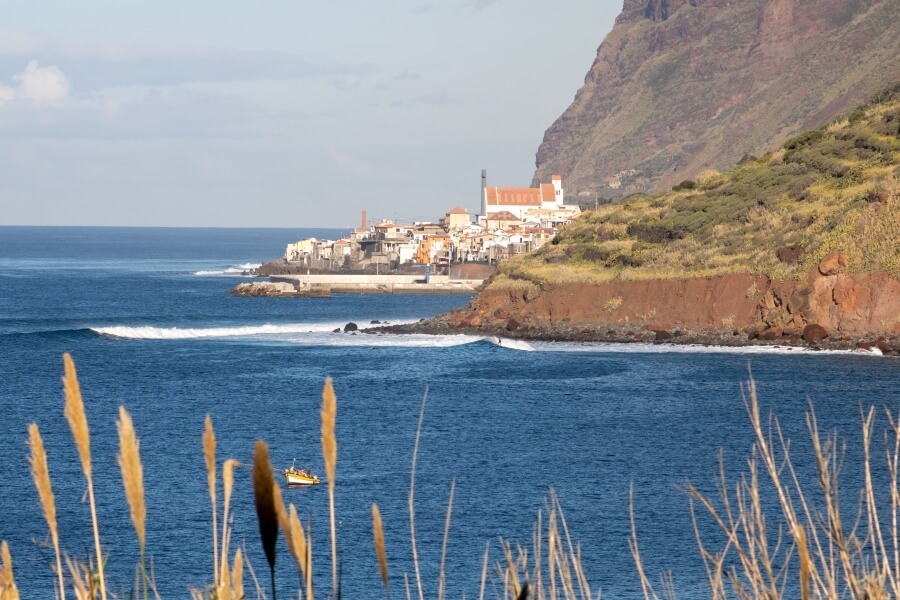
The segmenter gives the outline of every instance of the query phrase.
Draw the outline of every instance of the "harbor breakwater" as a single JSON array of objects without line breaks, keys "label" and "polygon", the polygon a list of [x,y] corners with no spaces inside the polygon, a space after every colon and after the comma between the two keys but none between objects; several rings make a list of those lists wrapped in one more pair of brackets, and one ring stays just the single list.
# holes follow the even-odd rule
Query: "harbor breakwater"
[{"label": "harbor breakwater", "polygon": [[231,290],[233,294],[244,296],[317,297],[326,297],[334,293],[443,293],[474,293],[483,283],[483,279],[458,279],[445,275],[433,275],[426,278],[421,275],[405,275],[313,274],[295,275],[287,274],[270,277],[268,281],[242,283]]}]

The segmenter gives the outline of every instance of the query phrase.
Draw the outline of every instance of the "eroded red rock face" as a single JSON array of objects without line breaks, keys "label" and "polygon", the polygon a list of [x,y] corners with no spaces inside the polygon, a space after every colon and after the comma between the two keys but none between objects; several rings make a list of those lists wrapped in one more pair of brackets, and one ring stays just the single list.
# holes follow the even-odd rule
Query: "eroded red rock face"
[{"label": "eroded red rock face", "polygon": [[900,333],[900,281],[883,272],[857,276],[842,273],[823,275],[816,270],[804,281],[776,281],[765,276],[733,275],[681,280],[612,282],[600,284],[572,284],[552,286],[535,293],[487,289],[481,292],[468,308],[457,312],[453,317],[455,324],[468,327],[505,327],[516,331],[525,323],[637,325],[656,332],[680,329],[753,333],[765,339],[786,337],[822,339],[822,331],[829,336],[855,336]]}]

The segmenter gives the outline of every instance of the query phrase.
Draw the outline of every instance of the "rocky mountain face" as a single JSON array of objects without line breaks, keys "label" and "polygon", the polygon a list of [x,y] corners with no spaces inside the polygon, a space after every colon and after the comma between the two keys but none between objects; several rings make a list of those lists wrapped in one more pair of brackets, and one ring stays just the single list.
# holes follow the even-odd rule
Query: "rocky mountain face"
[{"label": "rocky mountain face", "polygon": [[568,193],[591,203],[597,197],[623,197],[632,193],[662,191],[709,168],[726,169],[747,155],[762,155],[796,132],[820,127],[900,78],[900,2],[896,0],[625,0],[622,13],[599,49],[595,61],[572,104],[547,131],[537,153],[535,182],[561,173]]}]

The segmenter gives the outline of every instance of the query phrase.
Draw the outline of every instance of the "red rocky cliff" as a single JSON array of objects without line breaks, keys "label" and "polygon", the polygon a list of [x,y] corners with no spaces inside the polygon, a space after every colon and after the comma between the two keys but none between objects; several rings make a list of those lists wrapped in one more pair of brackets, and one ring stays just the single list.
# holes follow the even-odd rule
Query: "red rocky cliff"
[{"label": "red rocky cliff", "polygon": [[[674,333],[701,332],[731,335],[735,344],[755,340],[802,344],[827,342],[831,347],[850,347],[875,343],[885,336],[900,343],[900,281],[884,273],[855,276],[843,272],[842,256],[834,253],[803,281],[777,281],[764,276],[731,275],[681,280],[617,281],[600,284],[573,284],[553,286],[531,292],[484,289],[469,307],[451,314],[449,318],[454,327],[483,329],[492,332],[505,331],[526,337],[544,337],[602,339],[606,327],[626,327],[628,331],[662,333],[662,340]],[[559,335],[537,335],[528,328],[543,332],[564,332]],[[884,350],[900,350],[892,346]]]}]

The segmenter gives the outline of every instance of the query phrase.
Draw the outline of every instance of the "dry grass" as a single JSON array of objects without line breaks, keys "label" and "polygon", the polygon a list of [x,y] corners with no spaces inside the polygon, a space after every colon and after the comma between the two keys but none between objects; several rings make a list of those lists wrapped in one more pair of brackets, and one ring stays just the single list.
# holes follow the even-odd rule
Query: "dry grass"
[{"label": "dry grass", "polygon": [[[847,521],[838,490],[843,451],[836,435],[822,436],[811,404],[806,418],[819,484],[814,490],[801,480],[790,455],[791,443],[785,438],[778,420],[761,418],[755,382],[751,377],[746,388],[745,401],[755,439],[747,473],[732,486],[727,480],[721,460],[717,498],[708,497],[691,485],[687,487],[699,550],[705,564],[712,600],[790,598],[796,589],[802,598],[900,598],[900,539],[897,522],[900,505],[897,468],[900,463],[900,420],[887,411],[886,462],[891,481],[889,507],[879,507],[872,477],[871,446],[875,420],[874,406],[865,411],[862,418],[863,486],[859,494],[860,502]],[[658,597],[644,572],[632,510],[632,548],[646,599]],[[766,512],[763,508],[762,476],[767,479],[778,502],[778,512]],[[715,544],[703,535],[700,521],[705,514],[722,536]]]}]

